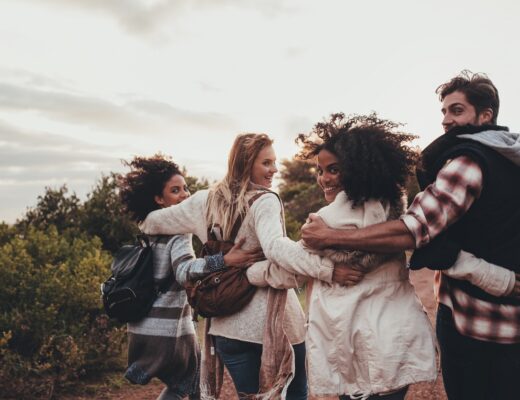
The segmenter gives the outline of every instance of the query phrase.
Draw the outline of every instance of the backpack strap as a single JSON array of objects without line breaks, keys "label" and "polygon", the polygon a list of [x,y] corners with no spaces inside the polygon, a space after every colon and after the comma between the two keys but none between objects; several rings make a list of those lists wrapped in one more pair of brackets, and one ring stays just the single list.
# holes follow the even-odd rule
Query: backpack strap
[{"label": "backpack strap", "polygon": [[[219,224],[213,223],[207,229],[207,236],[208,240],[219,241],[217,240],[222,240],[222,235],[223,235],[221,226]],[[215,233],[215,229],[219,229],[220,239]]]},{"label": "backpack strap", "polygon": [[[234,242],[241,226],[243,221],[243,215],[239,215],[233,226],[231,233],[231,237],[230,240]],[[252,204],[259,198],[263,195],[267,193],[275,193],[268,190],[260,190],[249,199],[248,204],[249,208],[251,208]]]},{"label": "backpack strap", "polygon": [[243,215],[239,214],[239,215],[235,221],[231,231],[230,241],[234,242],[240,228],[242,224],[243,220]]},{"label": "backpack strap", "polygon": [[271,193],[277,197],[279,201],[281,209],[280,215],[283,233],[283,236],[287,236],[285,224],[285,217],[283,201],[277,193],[273,191],[268,191],[268,193]]},{"label": "backpack strap", "polygon": [[[208,239],[215,240],[222,240],[222,230],[219,224],[213,224],[208,227],[207,233]],[[241,226],[243,222],[244,215],[240,214],[235,221],[232,228],[230,237],[229,241],[234,242]],[[256,193],[249,199],[248,203],[249,209],[255,201],[263,195],[268,193],[272,193],[279,197],[276,193],[266,189],[262,189],[264,190],[260,190]],[[221,238],[216,237],[214,230],[216,228],[220,228]]]},{"label": "backpack strap", "polygon": [[135,235],[135,244],[138,245],[138,244],[142,246],[143,247],[149,247],[150,245],[150,240],[148,235],[140,233],[140,234]]},{"label": "backpack strap", "polygon": [[252,205],[257,199],[263,195],[268,193],[272,193],[276,195],[276,193],[269,190],[261,190],[251,197],[251,198],[248,202],[249,207],[253,206]]},{"label": "backpack strap", "polygon": [[[162,241],[164,243],[171,238],[171,235],[155,235],[137,234],[136,237],[136,241],[144,247],[150,247],[153,249],[156,245]],[[169,275],[155,282],[155,288],[157,293],[163,293],[167,292],[175,281],[175,276],[174,272],[170,269]]]}]

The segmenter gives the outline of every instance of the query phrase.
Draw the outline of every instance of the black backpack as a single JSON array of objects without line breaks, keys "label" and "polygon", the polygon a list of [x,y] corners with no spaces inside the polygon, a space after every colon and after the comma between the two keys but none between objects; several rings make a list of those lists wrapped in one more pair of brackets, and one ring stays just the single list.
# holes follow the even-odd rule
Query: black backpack
[{"label": "black backpack", "polygon": [[167,279],[159,288],[154,281],[153,252],[148,236],[140,235],[134,245],[125,245],[116,253],[111,266],[112,276],[101,285],[102,300],[104,308],[108,316],[123,322],[135,322],[145,317],[149,312],[159,292],[165,290],[171,283],[171,279]]}]

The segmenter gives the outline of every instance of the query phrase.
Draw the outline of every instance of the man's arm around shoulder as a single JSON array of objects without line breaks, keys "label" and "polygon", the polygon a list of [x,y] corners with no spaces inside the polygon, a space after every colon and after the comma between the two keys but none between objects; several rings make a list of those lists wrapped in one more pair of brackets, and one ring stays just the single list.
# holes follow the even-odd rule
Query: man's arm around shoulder
[{"label": "man's arm around shoulder", "polygon": [[336,247],[345,250],[358,250],[376,253],[392,253],[415,248],[415,238],[405,224],[400,220],[394,220],[372,225],[367,228],[343,230],[329,228],[317,214],[310,214],[308,221],[302,228],[302,238],[306,245],[312,248],[319,249]]}]

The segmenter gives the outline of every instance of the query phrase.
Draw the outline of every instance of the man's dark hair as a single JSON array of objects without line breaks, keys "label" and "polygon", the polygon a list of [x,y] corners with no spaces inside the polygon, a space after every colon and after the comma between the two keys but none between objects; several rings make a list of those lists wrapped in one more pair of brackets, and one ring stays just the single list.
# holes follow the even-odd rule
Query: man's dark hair
[{"label": "man's dark hair", "polygon": [[335,155],[338,159],[342,186],[354,205],[359,205],[363,202],[372,199],[397,203],[403,195],[408,178],[413,174],[419,152],[408,144],[418,136],[398,131],[399,124],[389,120],[381,119],[374,113],[366,116],[355,115],[346,117],[343,113],[331,114],[329,121],[317,123],[309,134],[300,134],[296,140],[302,149],[297,156],[302,159],[308,159],[317,155],[322,150],[327,150]]},{"label": "man's dark hair", "polygon": [[182,175],[178,165],[168,157],[161,154],[157,154],[151,157],[135,157],[129,162],[123,160],[123,164],[130,167],[131,171],[121,177],[118,183],[121,199],[126,211],[134,221],[139,222],[144,221],[149,212],[161,208],[155,201],[154,196],[161,196],[165,185],[174,175]]},{"label": "man's dark hair", "polygon": [[498,90],[486,74],[480,73],[473,73],[468,70],[463,70],[460,74],[453,78],[449,81],[439,86],[436,91],[441,101],[448,95],[456,91],[463,93],[470,104],[475,108],[477,115],[486,109],[491,109],[493,113],[491,123],[496,125],[500,104]]}]

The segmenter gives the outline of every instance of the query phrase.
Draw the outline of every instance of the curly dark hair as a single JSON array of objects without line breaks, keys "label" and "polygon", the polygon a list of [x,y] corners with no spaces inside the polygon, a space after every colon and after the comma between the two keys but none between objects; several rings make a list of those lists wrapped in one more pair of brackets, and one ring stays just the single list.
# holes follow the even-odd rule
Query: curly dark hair
[{"label": "curly dark hair", "polygon": [[436,92],[439,96],[440,101],[443,101],[446,96],[456,91],[462,92],[466,97],[467,101],[475,108],[477,115],[486,109],[491,109],[493,113],[491,123],[496,124],[500,106],[500,102],[498,90],[486,74],[480,73],[474,73],[468,70],[463,70],[460,74],[453,78],[449,81],[437,87]]},{"label": "curly dark hair", "polygon": [[160,206],[155,202],[154,197],[161,194],[167,181],[173,176],[178,175],[182,175],[178,165],[171,160],[171,158],[161,154],[155,154],[154,156],[148,157],[135,157],[129,162],[123,161],[124,165],[130,167],[131,171],[121,177],[118,182],[120,197],[124,206],[126,211],[135,222],[142,222],[150,212],[160,208]]},{"label": "curly dark hair", "polygon": [[397,130],[402,124],[379,118],[375,112],[368,115],[351,115],[347,117],[342,113],[331,114],[328,121],[320,122],[316,124],[311,132],[307,134],[299,134],[295,142],[302,148],[297,157],[301,159],[309,159],[317,156],[320,151],[324,149],[336,155],[339,161],[340,177],[343,188],[354,205],[359,205],[370,198],[395,203],[401,200],[408,178],[412,175],[419,156],[419,151],[408,143],[417,138],[417,136]]}]

